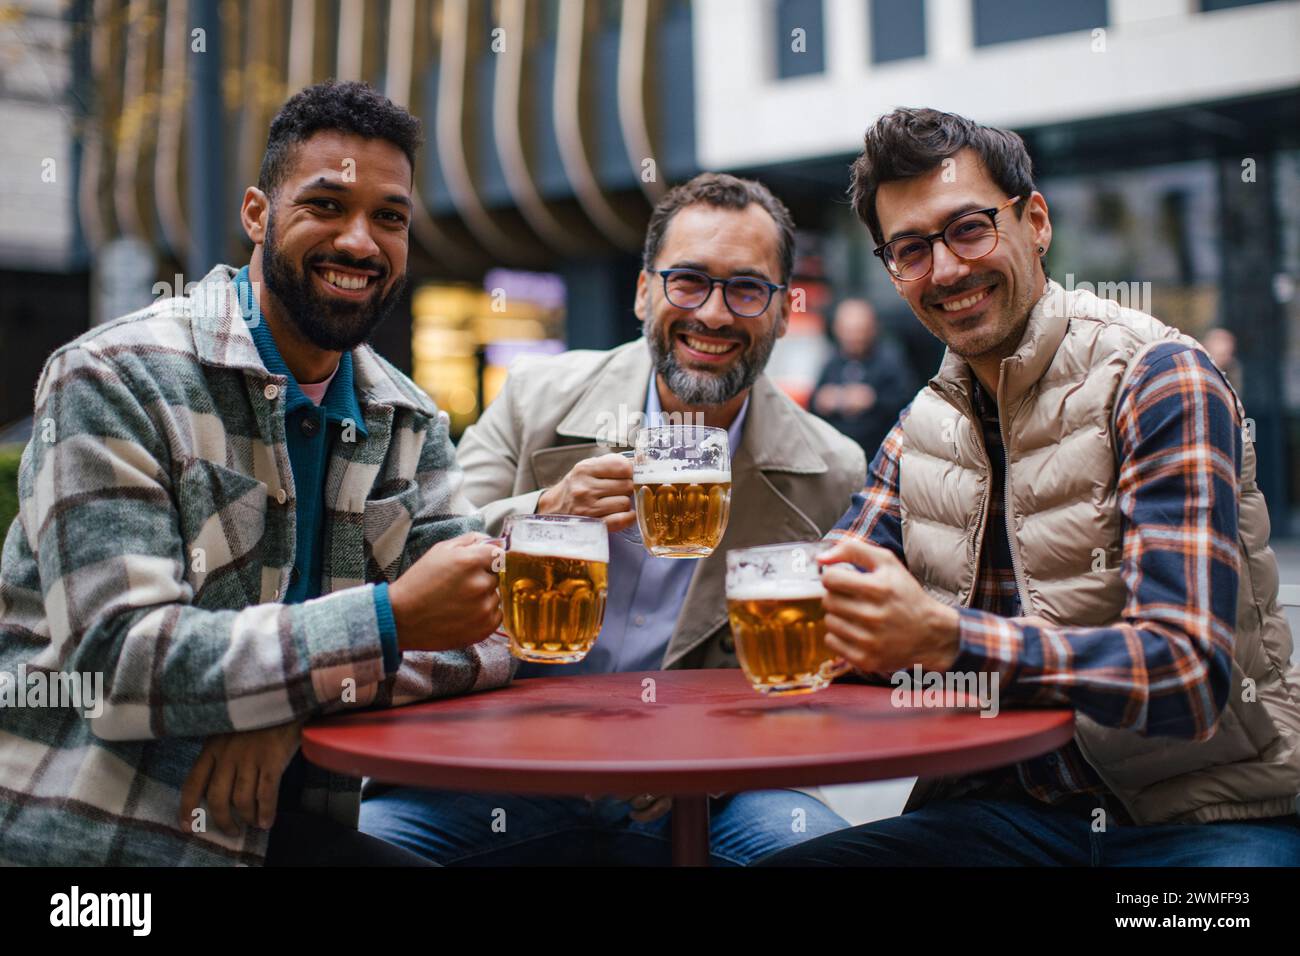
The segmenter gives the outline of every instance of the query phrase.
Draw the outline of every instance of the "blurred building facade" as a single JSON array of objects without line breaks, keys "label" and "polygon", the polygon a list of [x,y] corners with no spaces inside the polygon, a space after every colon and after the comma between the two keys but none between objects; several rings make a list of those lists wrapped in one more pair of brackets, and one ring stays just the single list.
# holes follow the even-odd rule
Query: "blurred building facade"
[{"label": "blurred building facade", "polygon": [[1068,288],[1081,285],[1146,310],[1198,337],[1217,324],[1236,334],[1249,431],[1259,454],[1261,482],[1283,534],[1300,494],[1300,228],[1300,5],[1292,0],[946,0],[778,0],[745,17],[737,0],[695,0],[698,160],[702,167],[744,170],[768,181],[791,204],[802,227],[817,235],[826,274],[837,293],[865,292],[908,339],[915,367],[928,373],[939,357],[933,341],[905,314],[871,250],[871,239],[843,201],[846,165],[859,150],[865,125],[895,106],[933,106],[1020,131],[1028,144],[1055,228],[1047,272]]},{"label": "blurred building facade", "polygon": [[[4,184],[5,225],[0,230],[4,395],[0,423],[30,413],[30,390],[45,353],[79,329],[197,279],[205,262],[243,262],[249,250],[237,223],[239,196],[256,177],[269,119],[288,93],[327,76],[367,80],[423,118],[428,139],[418,170],[410,303],[376,333],[376,347],[415,375],[463,428],[492,396],[511,357],[521,351],[610,346],[638,335],[631,297],[649,208],[668,186],[706,168],[757,175],[788,202],[800,227],[800,311],[773,359],[773,373],[801,400],[828,351],[823,320],[838,297],[865,293],[905,343],[919,372],[934,368],[937,346],[901,309],[844,197],[848,169],[868,122],[896,105],[930,105],[1019,130],[1029,143],[1056,228],[1048,271],[1066,286],[1090,283],[1198,335],[1217,323],[1234,331],[1263,484],[1279,518],[1300,498],[1300,298],[1300,0],[452,0],[28,0],[0,8],[0,42],[23,56],[0,55],[0,122],[29,132],[3,146],[24,185]],[[56,155],[59,180],[40,182],[41,162]]]}]

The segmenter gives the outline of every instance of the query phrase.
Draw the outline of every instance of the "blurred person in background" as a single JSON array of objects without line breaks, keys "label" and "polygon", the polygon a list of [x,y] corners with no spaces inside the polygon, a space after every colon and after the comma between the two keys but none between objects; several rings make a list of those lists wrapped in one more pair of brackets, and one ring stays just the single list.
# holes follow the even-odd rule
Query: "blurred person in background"
[{"label": "blurred person in background", "polygon": [[903,350],[887,337],[881,335],[875,309],[862,298],[846,298],[835,309],[832,329],[838,350],[823,369],[814,391],[812,405],[816,414],[862,446],[868,458],[873,456],[916,389],[915,379]]},{"label": "blurred person in background", "polygon": [[1236,356],[1236,336],[1230,331],[1221,327],[1213,327],[1206,332],[1203,339],[1203,346],[1218,369],[1222,371],[1236,390],[1240,391],[1242,384],[1242,371],[1240,363]]},{"label": "blurred person in background", "polygon": [[77,706],[0,706],[0,863],[56,865],[428,865],[426,860],[356,831],[360,781],[306,764],[298,750],[303,722],[325,712],[453,695],[509,682],[514,660],[492,633],[501,620],[493,549],[464,496],[445,417],[416,385],[365,343],[396,302],[406,278],[414,159],[421,137],[419,121],[365,84],[329,82],[295,93],[273,118],[257,186],[245,190],[240,219],[254,249],[244,268],[216,265],[187,296],[172,297],[86,333],[51,354],[37,384],[34,434],[21,459],[19,516],[9,529],[0,563],[0,670],[38,684],[52,674],[92,686]]}]

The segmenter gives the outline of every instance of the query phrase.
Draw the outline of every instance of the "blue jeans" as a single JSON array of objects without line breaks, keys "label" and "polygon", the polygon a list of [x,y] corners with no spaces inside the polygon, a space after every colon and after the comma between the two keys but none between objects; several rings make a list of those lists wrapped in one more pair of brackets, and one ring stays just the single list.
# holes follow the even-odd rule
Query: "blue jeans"
[{"label": "blue jeans", "polygon": [[913,812],[845,830],[786,850],[762,861],[767,866],[1300,866],[1300,819],[1298,815],[1236,822],[1142,826],[1118,825],[1111,814],[1102,832],[1094,831],[1095,800],[1079,799],[1064,807],[1053,807],[1028,797],[969,797],[930,803]]},{"label": "blue jeans", "polygon": [[[608,797],[590,801],[583,798],[464,793],[395,787],[369,796],[361,805],[360,830],[444,865],[668,865],[671,861],[671,812],[648,824],[631,820],[627,802]],[[743,865],[800,842],[845,827],[849,824],[815,798],[795,791],[781,790],[734,794],[710,800],[711,864],[720,866]]]}]

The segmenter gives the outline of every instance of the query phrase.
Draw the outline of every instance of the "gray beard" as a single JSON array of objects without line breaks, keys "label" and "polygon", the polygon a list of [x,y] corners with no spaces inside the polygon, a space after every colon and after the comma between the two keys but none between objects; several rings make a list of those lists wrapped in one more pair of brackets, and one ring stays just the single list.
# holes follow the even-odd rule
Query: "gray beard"
[{"label": "gray beard", "polygon": [[656,371],[673,394],[686,405],[693,407],[722,405],[733,399],[752,386],[765,367],[777,338],[774,328],[772,333],[756,343],[751,353],[741,357],[728,371],[721,375],[694,371],[682,367],[676,358],[670,338],[666,350],[660,336],[648,334],[646,339]]}]

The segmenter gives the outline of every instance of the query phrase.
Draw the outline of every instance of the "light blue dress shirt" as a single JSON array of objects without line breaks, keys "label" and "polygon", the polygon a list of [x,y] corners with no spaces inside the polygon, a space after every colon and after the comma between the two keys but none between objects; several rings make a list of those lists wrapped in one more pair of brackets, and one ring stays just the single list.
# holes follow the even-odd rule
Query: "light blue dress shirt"
[{"label": "light blue dress shirt", "polygon": [[[645,549],[636,524],[609,537],[610,560],[604,624],[593,648],[581,662],[562,665],[520,662],[516,678],[655,670],[660,668],[698,561],[694,560],[652,557]],[[658,424],[662,410],[656,386],[656,376],[652,373],[645,403],[645,420],[648,425]],[[733,461],[740,444],[749,401],[748,396],[727,432],[730,452]]]}]

